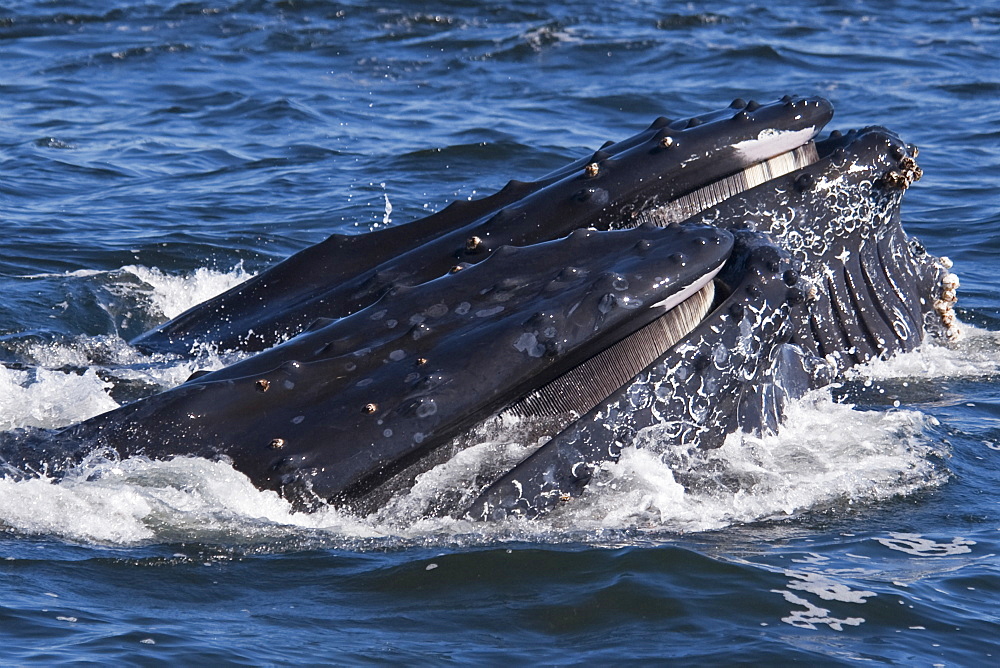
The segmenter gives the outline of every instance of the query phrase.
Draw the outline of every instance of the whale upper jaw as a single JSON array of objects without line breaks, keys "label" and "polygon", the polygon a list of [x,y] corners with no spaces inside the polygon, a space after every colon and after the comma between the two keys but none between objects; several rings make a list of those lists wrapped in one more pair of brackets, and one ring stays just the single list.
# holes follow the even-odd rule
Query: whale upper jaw
[{"label": "whale upper jaw", "polygon": [[196,346],[211,345],[221,349],[261,350],[299,334],[318,318],[340,318],[366,307],[397,286],[419,284],[481,261],[502,245],[524,246],[562,237],[579,228],[612,229],[634,227],[649,219],[658,224],[678,222],[719,201],[812,160],[810,143],[832,116],[832,106],[822,98],[787,98],[765,105],[737,100],[727,109],[676,121],[660,118],[634,137],[612,143],[534,182],[511,181],[499,192],[479,200],[455,202],[437,213],[411,223],[357,235],[336,235],[297,254],[238,286],[133,339],[132,343],[142,350],[186,354]]}]

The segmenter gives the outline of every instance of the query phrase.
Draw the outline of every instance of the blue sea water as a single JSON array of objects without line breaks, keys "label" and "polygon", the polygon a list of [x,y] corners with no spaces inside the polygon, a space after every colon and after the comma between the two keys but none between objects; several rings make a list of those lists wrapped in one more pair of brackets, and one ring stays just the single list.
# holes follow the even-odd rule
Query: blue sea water
[{"label": "blue sea water", "polygon": [[223,462],[90,459],[63,479],[0,480],[0,663],[181,664],[388,663],[537,663],[818,664],[993,665],[1000,654],[1000,333],[1000,8],[988,0],[663,3],[409,2],[178,2],[24,0],[0,4],[0,430],[64,426],[181,381],[194,369],[223,365],[233,357],[206,348],[194,361],[142,355],[126,340],[332,232],[358,232],[415,219],[452,201],[489,194],[511,178],[532,179],[646,126],[656,115],[688,116],[724,106],[734,97],[766,101],[788,93],[826,95],[838,110],[831,129],[883,124],[919,146],[925,177],[905,194],[903,216],[906,230],[955,262],[965,337],[861,369],[838,394],[822,393],[796,405],[776,438],[731,440],[681,477],[645,450],[629,450],[580,503],[542,520],[484,526],[422,514],[426,501],[461,480],[469,461],[444,467],[377,514],[359,518],[332,508],[300,514],[275,495],[258,491]]}]

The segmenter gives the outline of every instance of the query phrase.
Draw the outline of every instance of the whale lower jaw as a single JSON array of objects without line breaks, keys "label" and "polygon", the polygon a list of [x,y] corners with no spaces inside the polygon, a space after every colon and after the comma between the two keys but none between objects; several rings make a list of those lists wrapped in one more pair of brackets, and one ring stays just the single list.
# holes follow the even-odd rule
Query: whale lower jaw
[{"label": "whale lower jaw", "polygon": [[688,335],[588,413],[574,420],[526,459],[485,487],[467,511],[474,519],[500,519],[510,516],[535,517],[583,493],[594,472],[604,463],[616,460],[623,446],[632,442],[639,430],[656,425],[671,445],[704,448],[718,447],[731,432],[767,433],[778,429],[787,402],[833,381],[849,367],[919,346],[927,322],[951,336],[945,307],[954,303],[957,283],[947,260],[930,256],[902,230],[898,213],[903,191],[921,175],[914,159],[917,150],[883,128],[868,128],[824,139],[806,165],[722,200],[685,220],[729,229],[738,241],[717,282],[730,290]]}]

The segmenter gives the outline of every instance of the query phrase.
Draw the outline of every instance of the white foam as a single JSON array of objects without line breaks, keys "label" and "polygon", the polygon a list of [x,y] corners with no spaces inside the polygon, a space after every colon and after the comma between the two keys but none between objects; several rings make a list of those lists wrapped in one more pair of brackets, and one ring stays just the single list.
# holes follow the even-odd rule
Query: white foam
[{"label": "white foam", "polygon": [[[106,393],[111,385],[97,377],[94,370],[100,370],[104,377],[142,382],[164,390],[182,383],[195,371],[218,369],[247,355],[239,353],[220,354],[212,345],[198,346],[187,359],[178,359],[173,356],[141,353],[116,335],[88,336],[82,335],[72,339],[23,343],[19,352],[24,360],[41,368],[31,372],[0,369],[0,430],[31,426],[61,427],[118,406]],[[61,277],[90,279],[99,275],[104,289],[138,305],[155,318],[171,317],[252,277],[240,264],[227,272],[204,268],[185,274],[171,275],[156,269],[132,264],[111,272],[83,270],[59,274],[42,274],[26,278]],[[64,370],[66,367],[91,368],[84,374]]]},{"label": "white foam", "polygon": [[861,617],[852,617],[838,618],[831,616],[831,611],[816,605],[807,600],[802,598],[787,590],[771,590],[776,593],[781,594],[788,603],[803,607],[799,610],[791,610],[789,615],[780,619],[784,623],[801,628],[816,630],[818,625],[824,625],[836,631],[842,631],[845,626],[859,626],[866,621]]},{"label": "white foam", "polygon": [[832,578],[829,573],[787,570],[786,574],[793,580],[787,585],[788,589],[808,592],[825,601],[836,601],[849,603],[864,604],[868,598],[877,596],[875,592],[867,590],[856,590],[847,585]]},{"label": "white foam", "polygon": [[254,276],[245,271],[241,262],[230,271],[218,271],[206,268],[200,268],[191,273],[178,275],[165,273],[155,267],[151,268],[138,265],[123,266],[122,271],[131,273],[152,289],[149,295],[152,311],[169,319],[177,316],[190,308],[219,294]]},{"label": "white foam", "polygon": [[151,315],[170,319],[197,305],[255,276],[245,270],[242,261],[230,270],[222,271],[201,267],[192,272],[181,274],[169,274],[155,267],[147,267],[140,265],[127,265],[112,271],[84,269],[59,273],[44,273],[19,276],[25,279],[67,278],[76,279],[100,278],[109,292],[120,295],[138,296],[145,301]]},{"label": "white foam", "polygon": [[10,369],[0,365],[0,432],[20,427],[54,428],[77,422],[119,406],[106,392],[112,385],[98,377],[94,369],[88,369],[83,373],[65,372],[40,368],[29,370]]},{"label": "white foam", "polygon": [[80,336],[70,340],[31,343],[26,345],[22,354],[39,366],[28,369],[12,369],[0,366],[0,431],[23,427],[61,427],[119,407],[108,394],[114,381],[136,381],[150,385],[156,391],[170,388],[185,382],[195,371],[219,369],[246,355],[242,353],[221,355],[212,347],[201,347],[193,357],[185,358],[141,353],[116,336]]},{"label": "white foam", "polygon": [[645,448],[627,448],[618,463],[606,466],[584,498],[580,509],[571,510],[574,522],[587,521],[604,528],[632,526],[681,532],[715,529],[734,524],[789,517],[808,511],[876,501],[940,483],[944,477],[931,458],[938,452],[925,431],[935,422],[917,411],[856,411],[850,406],[834,402],[826,392],[819,392],[789,406],[786,421],[778,435],[757,438],[740,434],[731,435],[720,449],[688,452],[662,440],[663,429],[656,427],[645,430],[638,439]]},{"label": "white foam", "polygon": [[79,336],[68,340],[37,342],[28,343],[23,350],[24,356],[39,366],[51,368],[70,366],[109,365],[127,365],[149,363],[149,358],[141,354],[117,336]]},{"label": "white foam", "polygon": [[879,543],[890,549],[921,557],[938,557],[972,553],[971,546],[976,545],[975,541],[959,537],[952,538],[949,542],[939,542],[924,537],[920,534],[904,533],[890,533],[889,537],[876,539]]},{"label": "white foam", "polygon": [[926,343],[915,351],[897,355],[887,360],[875,360],[849,371],[848,377],[877,380],[904,379],[977,378],[1000,373],[1000,332],[987,331],[962,323],[963,336],[960,340],[944,345]]},{"label": "white foam", "polygon": [[[781,622],[802,628],[816,629],[818,625],[825,625],[835,630],[843,630],[843,626],[857,626],[865,622],[864,617],[850,617],[838,618],[831,616],[830,610],[807,600],[804,596],[811,596],[824,601],[833,601],[843,604],[865,605],[869,599],[877,596],[876,592],[862,589],[855,589],[843,582],[834,579],[831,573],[824,571],[820,572],[785,570],[784,574],[790,578],[787,588],[782,590],[771,589],[771,592],[781,595],[787,602],[800,607],[800,609],[792,609],[787,616],[781,618]],[[841,572],[838,577],[848,575]]]},{"label": "white foam", "polygon": [[418,478],[417,484],[367,519],[324,506],[314,513],[300,513],[274,492],[260,491],[227,463],[188,457],[156,462],[136,457],[121,462],[93,457],[63,479],[0,480],[0,524],[25,533],[54,535],[73,540],[113,543],[192,541],[235,543],[280,543],[306,535],[330,545],[366,539],[428,543],[507,540],[556,540],[567,531],[598,536],[607,529],[632,529],[648,533],[701,531],[743,522],[789,517],[806,511],[876,501],[940,483],[944,476],[929,458],[936,451],[922,430],[929,419],[914,411],[857,412],[826,397],[813,397],[790,408],[788,427],[778,436],[763,438],[731,437],[721,449],[685,454],[656,443],[656,429],[643,433],[644,449],[626,448],[619,462],[605,467],[583,496],[541,520],[481,524],[427,512],[455,489],[468,500],[475,494],[474,479],[479,472],[509,465],[531,449],[498,439],[463,450],[455,457]]},{"label": "white foam", "polygon": [[260,491],[227,463],[182,456],[168,461],[154,461],[138,456],[123,461],[94,455],[59,481],[47,476],[22,480],[0,478],[0,524],[27,534],[55,535],[70,540],[111,544],[130,544],[152,541],[192,540],[210,542],[236,542],[294,535],[305,530],[321,530],[351,537],[368,537],[380,534],[356,519],[325,507],[314,513],[297,512],[274,492]]}]

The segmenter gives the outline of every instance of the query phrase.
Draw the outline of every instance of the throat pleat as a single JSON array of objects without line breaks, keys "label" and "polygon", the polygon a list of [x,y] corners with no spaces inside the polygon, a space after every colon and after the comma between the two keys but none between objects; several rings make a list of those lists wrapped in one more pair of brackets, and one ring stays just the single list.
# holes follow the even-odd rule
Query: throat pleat
[{"label": "throat pleat", "polygon": [[714,283],[710,281],[701,290],[663,315],[556,379],[508,407],[501,415],[521,417],[554,417],[571,413],[583,416],[628,382],[672,347],[698,325],[710,310],[714,299]]}]

